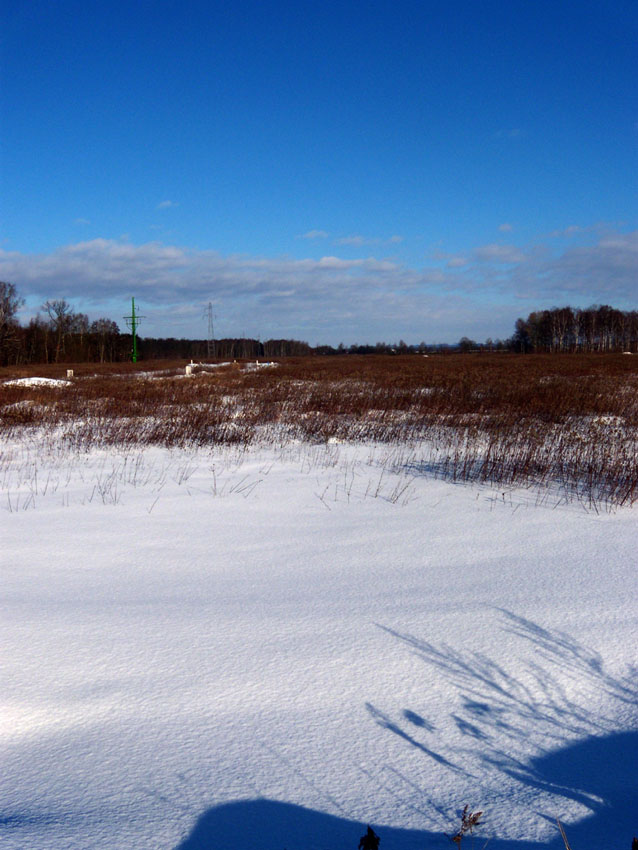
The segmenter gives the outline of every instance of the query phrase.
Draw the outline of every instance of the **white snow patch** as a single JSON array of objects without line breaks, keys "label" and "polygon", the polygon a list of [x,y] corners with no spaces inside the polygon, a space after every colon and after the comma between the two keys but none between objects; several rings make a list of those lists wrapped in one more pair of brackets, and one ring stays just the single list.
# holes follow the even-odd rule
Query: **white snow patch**
[{"label": "white snow patch", "polygon": [[23,387],[36,386],[61,387],[69,386],[72,382],[68,380],[39,377],[32,377],[28,378],[14,379],[3,382],[3,386],[25,386]]},{"label": "white snow patch", "polygon": [[255,371],[264,368],[276,368],[280,365],[275,362],[262,362],[256,361],[253,363],[246,363],[243,367],[243,371]]}]

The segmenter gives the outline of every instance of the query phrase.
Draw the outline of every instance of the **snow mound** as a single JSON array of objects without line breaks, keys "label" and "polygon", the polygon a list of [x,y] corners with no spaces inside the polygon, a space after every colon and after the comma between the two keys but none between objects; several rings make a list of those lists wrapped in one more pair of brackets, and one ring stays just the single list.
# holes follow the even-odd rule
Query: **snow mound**
[{"label": "snow mound", "polygon": [[247,363],[244,367],[244,371],[252,371],[264,368],[273,368],[278,367],[279,364],[275,362],[259,362],[257,361],[253,363]]},{"label": "snow mound", "polygon": [[39,377],[32,377],[30,378],[25,378],[9,380],[4,382],[4,386],[26,386],[24,387],[35,386],[63,387],[70,385],[72,382],[68,380]]}]

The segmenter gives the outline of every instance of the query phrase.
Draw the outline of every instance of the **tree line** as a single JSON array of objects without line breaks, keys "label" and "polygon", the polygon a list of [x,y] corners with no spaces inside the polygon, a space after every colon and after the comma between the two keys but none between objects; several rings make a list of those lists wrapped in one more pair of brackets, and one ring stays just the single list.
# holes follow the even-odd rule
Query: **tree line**
[{"label": "tree line", "polygon": [[[137,337],[140,359],[248,359],[316,355],[366,354],[400,354],[462,352],[496,352],[545,353],[638,351],[638,311],[622,311],[606,305],[595,305],[584,309],[564,307],[532,312],[526,319],[517,318],[511,338],[477,342],[465,336],[456,344],[427,345],[424,341],[415,346],[404,342],[329,346],[325,345],[311,346],[306,342],[292,339],[271,339],[264,341],[250,338],[190,339]],[[20,324],[17,315],[23,301],[13,284],[0,281],[0,366],[34,363],[122,362],[130,359],[132,351],[132,335],[122,331],[115,321],[103,316],[91,322],[86,314],[77,311],[64,299],[46,301],[38,314],[25,325]]]},{"label": "tree line", "polygon": [[[24,302],[13,284],[0,281],[0,366],[36,363],[123,362],[130,359],[132,351],[132,334],[121,331],[117,323],[109,318],[101,317],[91,322],[86,314],[74,310],[69,302],[64,299],[46,301],[38,314],[25,325],[20,324],[16,315]],[[218,358],[227,359],[266,358],[309,355],[314,351],[307,342],[287,339],[271,339],[264,342],[247,338],[229,338],[212,340],[138,337],[138,348],[140,359],[195,359]]]},{"label": "tree line", "polygon": [[43,314],[38,313],[25,327],[18,322],[17,313],[23,303],[13,284],[0,282],[0,365],[17,365],[27,363],[51,363],[91,361],[102,362],[125,360],[130,356],[131,336],[120,332],[118,325],[109,318],[103,317],[91,322],[86,314],[74,311],[70,304],[64,299],[48,301],[42,306]]},{"label": "tree line", "polygon": [[635,354],[638,350],[638,311],[622,311],[607,305],[596,305],[583,309],[565,307],[533,312],[525,319],[516,319],[514,335],[511,342],[513,350],[525,352],[611,352],[630,351]]}]

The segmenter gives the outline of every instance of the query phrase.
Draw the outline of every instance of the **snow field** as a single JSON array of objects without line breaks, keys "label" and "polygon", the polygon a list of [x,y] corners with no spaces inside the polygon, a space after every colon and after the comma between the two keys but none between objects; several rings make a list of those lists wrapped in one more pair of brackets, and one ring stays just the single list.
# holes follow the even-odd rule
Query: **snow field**
[{"label": "snow field", "polygon": [[[599,513],[548,495],[455,485],[415,474],[406,453],[381,447],[340,445],[185,452],[151,449],[140,452],[97,451],[85,456],[46,455],[36,443],[5,447],[0,465],[0,506],[3,527],[2,636],[4,655],[1,847],[13,848],[178,848],[204,813],[233,801],[268,799],[379,827],[383,850],[421,848],[455,829],[463,804],[485,810],[486,833],[502,848],[555,840],[554,817],[620,848],[626,840],[616,817],[620,794],[609,781],[611,773],[578,754],[558,770],[551,758],[589,741],[636,734],[636,517],[631,509]],[[319,834],[304,846],[326,848]],[[397,830],[383,841],[383,826]]]}]

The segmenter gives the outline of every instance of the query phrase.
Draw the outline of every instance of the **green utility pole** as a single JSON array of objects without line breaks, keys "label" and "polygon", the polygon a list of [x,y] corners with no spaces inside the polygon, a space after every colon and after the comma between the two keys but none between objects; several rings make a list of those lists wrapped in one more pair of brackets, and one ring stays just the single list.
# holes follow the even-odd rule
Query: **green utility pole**
[{"label": "green utility pole", "polygon": [[132,300],[132,311],[130,316],[123,317],[132,333],[132,362],[137,363],[137,339],[136,332],[142,318],[146,318],[135,313],[135,302],[133,297]]}]

